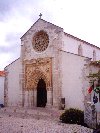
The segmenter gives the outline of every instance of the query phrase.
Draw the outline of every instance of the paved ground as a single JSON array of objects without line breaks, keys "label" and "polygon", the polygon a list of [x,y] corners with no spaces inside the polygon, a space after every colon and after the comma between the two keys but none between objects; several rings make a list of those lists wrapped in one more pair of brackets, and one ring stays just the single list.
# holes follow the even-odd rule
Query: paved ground
[{"label": "paved ground", "polygon": [[94,131],[90,129],[79,125],[65,124],[59,122],[58,116],[59,116],[61,112],[56,110],[52,109],[51,110],[38,108],[30,109],[26,109],[4,108],[5,109],[0,109],[0,133],[91,133]]}]

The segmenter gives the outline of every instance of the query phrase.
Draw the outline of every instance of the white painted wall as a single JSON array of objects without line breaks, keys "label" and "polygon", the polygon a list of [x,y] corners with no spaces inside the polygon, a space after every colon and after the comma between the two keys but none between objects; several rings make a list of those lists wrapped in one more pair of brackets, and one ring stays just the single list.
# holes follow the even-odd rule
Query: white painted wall
[{"label": "white painted wall", "polygon": [[8,66],[6,68],[8,72],[8,105],[11,106],[18,106],[20,102],[21,97],[20,93],[21,95],[20,84],[19,77],[20,79],[19,75],[21,70],[21,67],[20,58],[18,59]]},{"label": "white painted wall", "polygon": [[66,35],[65,33],[63,36],[63,49],[64,51],[76,54],[78,54],[78,49],[79,45],[81,45],[83,50],[83,56],[87,57],[92,58],[93,61],[93,50],[95,50],[96,54],[96,60],[100,60],[100,48],[98,48],[95,46],[90,45],[86,43],[84,43],[81,41],[75,39]]},{"label": "white painted wall", "polygon": [[76,55],[65,52],[62,52],[62,97],[66,98],[65,99],[66,104],[66,108],[70,108],[71,107],[76,108],[80,108],[78,109],[84,110],[84,101],[83,103],[84,99],[83,90],[82,75],[82,71],[85,63],[84,59],[86,58]]},{"label": "white painted wall", "polygon": [[4,104],[4,77],[2,76],[0,76],[0,104]]}]

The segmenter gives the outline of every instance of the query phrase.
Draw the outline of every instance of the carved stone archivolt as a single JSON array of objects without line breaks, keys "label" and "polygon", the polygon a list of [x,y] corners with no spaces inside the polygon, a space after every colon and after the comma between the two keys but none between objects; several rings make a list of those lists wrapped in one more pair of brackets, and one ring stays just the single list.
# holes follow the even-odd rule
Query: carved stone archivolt
[{"label": "carved stone archivolt", "polygon": [[46,88],[49,89],[47,88],[51,88],[52,82],[51,84],[52,79],[51,76],[52,78],[52,73],[50,72],[52,72],[51,68],[52,70],[51,58],[40,58],[38,59],[34,59],[30,61],[25,61],[25,89],[28,90],[32,90],[37,88],[37,85],[39,81],[39,79],[43,79],[44,80],[46,84]]}]

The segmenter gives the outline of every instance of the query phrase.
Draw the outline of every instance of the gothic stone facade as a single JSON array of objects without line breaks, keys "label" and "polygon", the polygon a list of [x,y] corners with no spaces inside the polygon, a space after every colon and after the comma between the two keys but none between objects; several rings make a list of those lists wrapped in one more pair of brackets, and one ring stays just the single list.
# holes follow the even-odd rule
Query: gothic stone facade
[{"label": "gothic stone facade", "polygon": [[[41,79],[44,81],[46,88],[46,96],[45,105],[49,107],[55,107],[60,108],[61,106],[61,99],[65,97],[65,106],[66,108],[73,107],[79,108],[83,110],[84,108],[84,100],[86,93],[86,89],[88,88],[89,84],[88,79],[86,79],[86,77],[89,73],[89,69],[88,64],[91,60],[92,54],[94,55],[93,60],[97,58],[98,59],[100,59],[100,55],[97,53],[100,53],[100,49],[86,42],[72,36],[66,33],[64,33],[63,29],[59,27],[45,21],[41,19],[38,19],[31,27],[21,38],[21,53],[20,58],[15,61],[9,65],[5,68],[6,76],[5,81],[5,85],[4,98],[5,106],[20,106],[32,108],[32,107],[37,106],[37,101],[39,100],[39,96],[37,99],[39,82]],[[88,47],[90,51],[88,51],[89,55],[88,57],[87,54]],[[92,51],[95,51],[95,54],[92,53]],[[86,49],[86,52],[84,52],[84,49]],[[96,58],[96,52],[98,56]]]}]

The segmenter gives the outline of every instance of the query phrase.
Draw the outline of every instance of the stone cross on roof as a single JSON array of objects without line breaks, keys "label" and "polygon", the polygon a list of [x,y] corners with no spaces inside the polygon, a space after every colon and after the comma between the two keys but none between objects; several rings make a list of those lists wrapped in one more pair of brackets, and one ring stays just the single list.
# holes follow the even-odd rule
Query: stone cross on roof
[{"label": "stone cross on roof", "polygon": [[40,20],[42,16],[41,12],[39,16],[40,18]]}]

